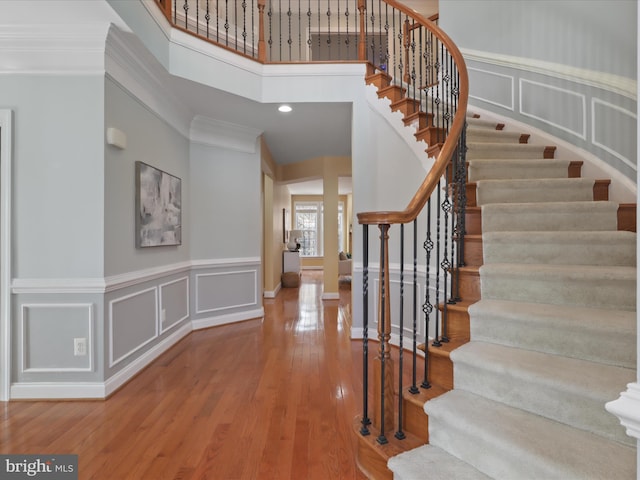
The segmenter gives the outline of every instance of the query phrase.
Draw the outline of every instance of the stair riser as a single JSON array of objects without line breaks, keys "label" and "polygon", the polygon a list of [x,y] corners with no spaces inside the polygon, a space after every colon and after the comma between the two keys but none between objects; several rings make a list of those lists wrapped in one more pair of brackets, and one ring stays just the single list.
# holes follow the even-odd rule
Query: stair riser
[{"label": "stair riser", "polygon": [[481,297],[481,286],[479,273],[477,269],[471,270],[460,270],[460,297],[466,301],[473,302],[479,300]]},{"label": "stair riser", "polygon": [[[504,404],[550,418],[565,424],[601,435],[613,440],[631,445],[635,443],[626,434],[618,419],[607,412],[602,406],[607,400],[600,397],[589,398],[582,392],[573,392],[554,385],[539,383],[532,376],[523,376],[521,372],[506,368],[498,372],[482,368],[482,363],[477,359],[472,363],[456,361],[454,369],[457,388],[500,402]],[[615,398],[618,392],[611,392],[611,398]]]},{"label": "stair riser", "polygon": [[470,324],[468,311],[461,311],[449,308],[447,311],[447,336],[450,340],[455,341],[461,340],[462,341],[468,341],[470,338]]},{"label": "stair riser", "polygon": [[523,318],[519,316],[502,316],[496,312],[487,311],[473,314],[471,322],[471,337],[475,341],[482,341],[547,353],[633,369],[636,365],[636,342],[629,340],[631,336],[627,330],[605,329],[593,330],[564,324],[562,318]]},{"label": "stair riser", "polygon": [[528,244],[503,242],[497,243],[490,243],[484,249],[484,264],[500,263],[533,264],[580,265],[605,266],[629,266],[635,264],[635,245],[621,245],[599,244],[594,242],[590,244],[550,243]]},{"label": "stair riser", "polygon": [[569,176],[569,166],[563,162],[559,162],[549,165],[542,165],[537,162],[533,161],[526,165],[521,165],[517,167],[508,167],[502,162],[470,162],[468,169],[468,181],[475,182],[482,180],[511,179],[517,178],[522,179],[566,178]]},{"label": "stair riser", "polygon": [[549,147],[536,145],[522,144],[510,144],[474,143],[468,142],[468,148],[466,156],[467,160],[482,159],[498,159],[531,158],[529,159],[544,158],[548,159],[554,157],[555,147]]},{"label": "stair riser", "polygon": [[499,216],[493,215],[483,215],[482,224],[482,232],[519,231],[601,231],[617,229],[617,216],[609,211],[599,211],[595,207],[591,210],[563,212],[556,210],[529,212],[525,210],[521,211],[506,212]]},{"label": "stair riser", "polygon": [[599,277],[560,277],[546,274],[534,275],[528,273],[520,275],[516,274],[505,275],[504,273],[493,274],[487,273],[483,270],[481,274],[481,295],[483,299],[492,299],[560,305],[571,305],[598,308],[609,308],[625,310],[635,310],[636,286],[635,277],[609,278],[605,280]]},{"label": "stair riser", "polygon": [[[535,451],[523,448],[520,444],[507,443],[498,435],[485,435],[484,426],[477,426],[459,422],[447,415],[436,414],[424,407],[429,416],[430,428],[430,444],[441,448],[468,463],[493,478],[502,479],[534,480],[547,479],[571,479],[578,480],[586,477],[572,470],[571,462],[581,462],[576,458],[567,459],[568,464],[561,464],[552,462],[548,459],[540,456]],[[593,474],[593,478],[634,478],[625,472],[624,476],[607,477],[602,471]],[[525,427],[513,435],[528,436],[527,428]],[[629,453],[625,452],[625,462],[630,457]]]},{"label": "stair riser", "polygon": [[465,265],[470,266],[481,266],[484,262],[483,243],[481,237],[474,237],[470,239],[468,236],[465,240],[464,249],[464,259]]},{"label": "stair riser", "polygon": [[404,400],[403,405],[404,416],[403,423],[403,429],[415,435],[426,443],[430,442],[429,441],[428,417],[425,413],[422,405],[418,405],[414,403]]},{"label": "stair riser", "polygon": [[507,187],[501,188],[494,185],[490,189],[485,189],[480,186],[477,191],[477,205],[484,205],[494,203],[522,203],[555,202],[594,201],[593,187],[571,188],[533,188],[519,187],[513,188]]}]

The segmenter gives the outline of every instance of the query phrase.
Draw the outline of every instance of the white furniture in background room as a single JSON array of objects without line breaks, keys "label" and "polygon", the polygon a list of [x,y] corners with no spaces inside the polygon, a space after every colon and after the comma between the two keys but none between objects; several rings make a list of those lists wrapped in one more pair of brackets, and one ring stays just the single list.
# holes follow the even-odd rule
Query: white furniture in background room
[{"label": "white furniture in background room", "polygon": [[299,251],[283,251],[283,273],[290,272],[294,272],[300,274],[301,269],[300,264],[300,258]]}]

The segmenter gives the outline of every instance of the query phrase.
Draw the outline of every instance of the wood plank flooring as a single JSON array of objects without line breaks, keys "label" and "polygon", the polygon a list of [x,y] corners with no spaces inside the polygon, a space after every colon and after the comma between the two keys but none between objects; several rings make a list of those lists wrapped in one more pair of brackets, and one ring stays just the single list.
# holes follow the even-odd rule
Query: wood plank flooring
[{"label": "wood plank flooring", "polygon": [[51,402],[29,401],[0,402],[0,453],[79,454],[79,479],[153,479],[195,480],[278,479],[365,479],[357,469],[352,420],[361,411],[361,343],[349,339],[350,289],[341,286],[339,301],[321,301],[322,273],[305,272],[300,288],[282,290],[276,299],[265,300],[265,318],[193,332],[177,344],[107,400]]}]

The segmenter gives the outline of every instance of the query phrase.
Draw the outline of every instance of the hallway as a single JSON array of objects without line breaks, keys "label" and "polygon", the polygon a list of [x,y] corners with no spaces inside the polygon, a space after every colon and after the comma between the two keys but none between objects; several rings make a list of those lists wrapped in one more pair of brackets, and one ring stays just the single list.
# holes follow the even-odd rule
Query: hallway
[{"label": "hallway", "polygon": [[19,401],[0,404],[0,452],[24,454],[79,454],[79,479],[217,479],[307,479],[365,479],[357,469],[352,421],[361,408],[361,344],[349,339],[350,288],[341,283],[339,301],[322,301],[322,272],[303,272],[301,287],[281,290],[276,298],[264,300],[265,318],[193,332],[160,357],[151,365],[106,401],[29,402]]}]

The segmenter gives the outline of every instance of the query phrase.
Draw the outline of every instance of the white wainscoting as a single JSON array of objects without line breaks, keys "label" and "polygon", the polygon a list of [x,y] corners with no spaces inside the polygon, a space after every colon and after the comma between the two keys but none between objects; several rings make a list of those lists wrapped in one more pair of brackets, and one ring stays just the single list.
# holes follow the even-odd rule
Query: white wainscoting
[{"label": "white wainscoting", "polygon": [[232,271],[196,274],[196,313],[200,314],[258,305],[257,280],[257,269],[238,269]]},{"label": "white wainscoting", "polygon": [[158,337],[159,333],[158,298],[158,287],[152,287],[114,299],[109,302],[108,325],[109,367],[113,367]]},{"label": "white wainscoting", "polygon": [[469,96],[500,107],[512,111],[514,110],[514,105],[515,93],[514,84],[515,80],[513,76],[501,74],[486,70],[468,67],[468,72],[471,86],[473,86]]},{"label": "white wainscoting", "polygon": [[[567,132],[583,140],[586,140],[587,124],[586,98],[585,95],[576,93],[570,90],[530,80],[520,79],[520,113],[525,116],[538,120],[553,127]],[[543,109],[537,111],[537,106],[540,105],[540,98],[545,98],[545,100],[552,104],[566,106],[566,111],[572,113],[562,118],[548,118],[545,114]],[[564,121],[564,124],[558,123],[558,119]]]},{"label": "white wainscoting", "polygon": [[160,333],[162,334],[169,330],[181,322],[189,318],[189,278],[185,276],[159,285],[160,322]]},{"label": "white wainscoting", "polygon": [[614,139],[606,136],[607,129],[603,128],[607,124],[615,124],[617,127],[615,135],[620,138],[632,138],[637,135],[632,125],[637,121],[637,115],[633,112],[597,98],[592,98],[591,105],[591,114],[592,118],[591,133],[592,143],[596,146],[606,151],[620,160],[632,168],[637,170],[637,165],[629,159],[636,157],[636,153],[629,141],[624,144],[629,147],[629,151],[619,152],[615,150]]},{"label": "white wainscoting", "polygon": [[[20,330],[21,357],[20,372],[28,373],[92,372],[94,368],[94,308],[92,304],[83,303],[39,304],[26,303],[21,305]],[[78,356],[74,355],[74,338],[84,338],[86,342],[86,355]]]}]

